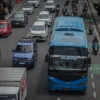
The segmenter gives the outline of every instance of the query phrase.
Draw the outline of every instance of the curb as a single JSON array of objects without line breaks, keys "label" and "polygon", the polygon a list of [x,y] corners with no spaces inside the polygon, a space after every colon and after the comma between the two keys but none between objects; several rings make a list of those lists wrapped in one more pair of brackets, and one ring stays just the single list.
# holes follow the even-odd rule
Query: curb
[{"label": "curb", "polygon": [[91,8],[90,3],[92,1],[87,0],[87,2],[89,6],[91,14],[92,17],[97,30],[99,37],[100,35],[99,33],[100,33],[98,25],[94,15]]},{"label": "curb", "polygon": [[11,18],[17,11],[21,9],[25,2],[22,2],[24,3],[20,6],[22,7],[20,7],[14,12],[12,14],[9,18],[6,19],[7,21],[11,19]]}]

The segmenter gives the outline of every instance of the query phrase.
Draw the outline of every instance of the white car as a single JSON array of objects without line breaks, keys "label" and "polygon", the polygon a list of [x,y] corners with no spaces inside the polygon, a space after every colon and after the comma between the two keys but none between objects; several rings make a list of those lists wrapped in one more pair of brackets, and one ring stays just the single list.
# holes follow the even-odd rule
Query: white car
[{"label": "white car", "polygon": [[36,21],[33,25],[30,32],[30,37],[32,37],[36,39],[37,40],[41,40],[46,41],[46,40],[48,36],[49,31],[48,30],[48,26],[46,22],[44,21]]},{"label": "white car", "polygon": [[33,14],[34,10],[34,5],[33,7],[31,3],[27,3],[23,5],[25,6],[22,7],[22,10],[26,11],[28,14]]},{"label": "white car", "polygon": [[35,7],[39,7],[40,5],[40,0],[28,0],[28,3],[32,3],[34,6]]},{"label": "white car", "polygon": [[44,10],[46,10],[50,12],[55,12],[56,6],[56,5],[54,1],[47,1],[45,5]]},{"label": "white car", "polygon": [[46,21],[49,27],[50,25],[51,27],[52,22],[51,18],[53,17],[51,16],[50,15],[49,11],[41,11],[38,16],[38,19],[36,20],[42,21]]}]

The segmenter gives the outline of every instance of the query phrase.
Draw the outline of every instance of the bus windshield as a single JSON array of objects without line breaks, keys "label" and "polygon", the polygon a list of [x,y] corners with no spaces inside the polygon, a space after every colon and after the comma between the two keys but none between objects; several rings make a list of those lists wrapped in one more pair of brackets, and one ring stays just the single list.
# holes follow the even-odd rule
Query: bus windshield
[{"label": "bus windshield", "polygon": [[84,59],[76,59],[78,60],[72,59],[63,59],[59,57],[51,57],[50,68],[50,69],[61,70],[79,70],[86,69],[86,60]]},{"label": "bus windshield", "polygon": [[54,46],[53,53],[53,55],[64,55],[77,56],[86,56],[87,55],[86,51],[87,53],[87,49],[79,47],[68,47],[58,46]]},{"label": "bus windshield", "polygon": [[83,32],[83,30],[82,30],[78,28],[76,28],[72,27],[74,28],[67,27],[69,28],[64,27],[66,28],[59,28],[55,30],[58,31],[74,31],[79,32]]}]

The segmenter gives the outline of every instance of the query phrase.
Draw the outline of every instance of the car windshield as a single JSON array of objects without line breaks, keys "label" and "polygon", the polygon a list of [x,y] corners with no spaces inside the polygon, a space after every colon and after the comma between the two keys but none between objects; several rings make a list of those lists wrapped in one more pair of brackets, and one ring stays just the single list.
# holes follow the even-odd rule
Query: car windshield
[{"label": "car windshield", "polygon": [[46,3],[46,6],[53,6],[55,4],[53,3]]},{"label": "car windshield", "polygon": [[78,47],[68,47],[58,46],[54,46],[53,50],[52,48],[51,51],[52,49],[52,54],[55,55],[62,55],[75,56],[86,56],[87,54],[87,49]]},{"label": "car windshield", "polygon": [[51,58],[50,67],[48,68],[52,69],[61,70],[79,70],[86,69],[87,68],[86,64],[86,60],[84,59],[66,59],[63,57],[53,57]]},{"label": "car windshield", "polygon": [[15,98],[6,96],[2,96],[4,97],[0,97],[0,100],[17,100]]},{"label": "car windshield", "polygon": [[39,17],[41,19],[48,19],[49,17],[49,15],[47,14],[40,14]]},{"label": "car windshield", "polygon": [[7,28],[7,24],[3,23],[0,23],[0,28]]},{"label": "car windshield", "polygon": [[16,50],[16,52],[24,52],[25,53],[34,51],[33,50],[33,49],[32,45],[17,45]]},{"label": "car windshield", "polygon": [[17,18],[23,18],[24,16],[24,14],[14,14],[14,17]]},{"label": "car windshield", "polygon": [[32,30],[35,31],[43,31],[44,29],[44,25],[33,25]]},{"label": "car windshield", "polygon": [[26,4],[22,7],[26,8],[30,8],[31,6],[31,4]]}]

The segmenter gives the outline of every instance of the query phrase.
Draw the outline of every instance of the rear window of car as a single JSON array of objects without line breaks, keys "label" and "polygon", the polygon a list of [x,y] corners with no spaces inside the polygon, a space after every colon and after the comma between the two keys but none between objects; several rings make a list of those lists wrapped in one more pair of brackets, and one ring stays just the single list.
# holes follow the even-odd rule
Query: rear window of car
[{"label": "rear window of car", "polygon": [[24,14],[16,13],[18,14],[14,14],[14,17],[24,17]]}]

